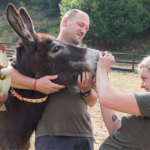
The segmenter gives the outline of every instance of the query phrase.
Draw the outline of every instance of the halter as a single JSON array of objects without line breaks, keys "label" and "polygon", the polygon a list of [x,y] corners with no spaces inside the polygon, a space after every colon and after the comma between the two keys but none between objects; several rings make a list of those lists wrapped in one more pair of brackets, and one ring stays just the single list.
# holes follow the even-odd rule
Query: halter
[{"label": "halter", "polygon": [[11,92],[12,96],[14,96],[18,98],[19,100],[28,102],[33,103],[39,103],[44,102],[47,98],[48,96],[45,97],[40,99],[33,99],[25,98],[20,95],[12,88]]}]

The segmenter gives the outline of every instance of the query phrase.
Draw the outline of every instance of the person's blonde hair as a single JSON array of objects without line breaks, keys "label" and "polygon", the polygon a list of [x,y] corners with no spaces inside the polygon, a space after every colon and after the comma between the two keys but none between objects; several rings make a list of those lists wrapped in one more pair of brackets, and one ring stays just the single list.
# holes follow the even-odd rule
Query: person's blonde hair
[{"label": "person's blonde hair", "polygon": [[139,73],[141,69],[144,68],[148,69],[149,73],[150,71],[150,56],[147,57],[146,56],[138,66],[138,71]]}]

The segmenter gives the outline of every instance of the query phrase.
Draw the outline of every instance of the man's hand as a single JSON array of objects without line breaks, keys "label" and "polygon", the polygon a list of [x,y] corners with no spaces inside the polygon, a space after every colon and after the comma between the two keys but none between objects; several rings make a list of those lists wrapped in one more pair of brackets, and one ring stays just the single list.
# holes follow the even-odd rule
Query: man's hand
[{"label": "man's hand", "polygon": [[53,92],[57,92],[61,89],[66,87],[65,86],[56,84],[50,81],[58,78],[58,75],[54,75],[52,76],[45,76],[37,80],[36,85],[36,90],[46,94],[55,93]]},{"label": "man's hand", "polygon": [[84,93],[90,90],[93,82],[92,73],[90,72],[83,72],[82,75],[82,82],[81,79],[81,75],[78,75],[78,86],[81,92]]}]

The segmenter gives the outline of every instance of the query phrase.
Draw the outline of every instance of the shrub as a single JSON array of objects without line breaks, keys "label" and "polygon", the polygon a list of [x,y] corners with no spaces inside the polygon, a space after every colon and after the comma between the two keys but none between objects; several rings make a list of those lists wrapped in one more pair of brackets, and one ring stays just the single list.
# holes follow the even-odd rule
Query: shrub
[{"label": "shrub", "polygon": [[59,5],[60,1],[61,0],[31,0],[31,2],[35,4],[40,7],[40,8],[45,9],[46,15],[49,16],[59,16],[60,15],[60,11],[58,3]]},{"label": "shrub", "polygon": [[138,37],[140,36],[142,32],[146,31],[149,27],[150,21],[150,1],[148,0],[62,0],[60,5],[60,12],[63,16],[65,12],[70,9],[75,8],[80,9],[87,13],[89,15],[90,19],[90,29],[87,34],[86,36],[86,40],[88,39],[89,42],[94,43],[97,41],[101,41],[111,43],[119,43],[123,42],[128,41],[133,37]]}]

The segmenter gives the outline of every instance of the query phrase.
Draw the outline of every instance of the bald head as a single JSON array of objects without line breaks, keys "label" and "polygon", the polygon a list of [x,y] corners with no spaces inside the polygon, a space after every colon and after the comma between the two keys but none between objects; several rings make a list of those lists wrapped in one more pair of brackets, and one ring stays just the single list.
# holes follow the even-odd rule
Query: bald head
[{"label": "bald head", "polygon": [[87,14],[84,12],[78,9],[72,9],[68,11],[67,11],[65,15],[63,17],[60,25],[60,29],[62,27],[62,23],[64,18],[66,17],[71,20],[73,20],[76,16],[77,13],[80,13],[85,15],[89,18],[88,14]]},{"label": "bald head", "polygon": [[89,20],[89,16],[85,13],[84,12],[77,9],[73,9],[71,10],[70,10],[66,13],[62,19],[60,27],[60,31],[59,35],[57,39],[64,42],[72,44],[77,45],[81,42],[89,28],[90,21]]}]

